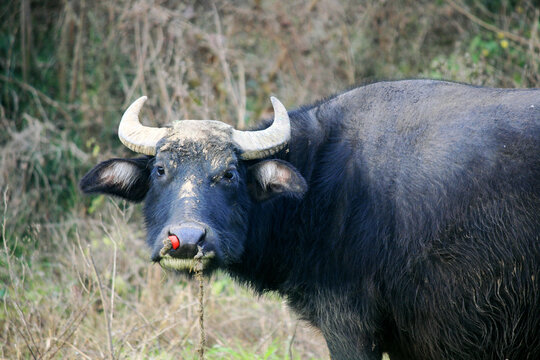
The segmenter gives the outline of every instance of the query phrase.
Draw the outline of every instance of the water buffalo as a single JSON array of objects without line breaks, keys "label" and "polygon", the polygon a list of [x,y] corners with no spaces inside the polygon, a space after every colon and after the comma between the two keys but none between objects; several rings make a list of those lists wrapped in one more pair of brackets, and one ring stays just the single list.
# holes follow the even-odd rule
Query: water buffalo
[{"label": "water buffalo", "polygon": [[285,298],[298,315],[322,331],[333,359],[380,359],[384,351],[393,359],[540,359],[540,89],[494,89],[434,80],[407,80],[362,86],[288,113],[279,101],[272,97],[275,119],[261,123],[256,130],[239,131],[220,121],[178,121],[165,128],[151,128],[139,124],[139,113],[146,97],[138,99],[124,113],[119,128],[119,138],[127,147],[146,156],[133,159],[113,159],[100,163],[80,180],[83,192],[112,194],[135,202],[145,200],[144,213],[152,259],[165,267],[185,271],[193,266],[193,257],[201,250],[207,275],[219,267],[259,292],[276,291]]}]

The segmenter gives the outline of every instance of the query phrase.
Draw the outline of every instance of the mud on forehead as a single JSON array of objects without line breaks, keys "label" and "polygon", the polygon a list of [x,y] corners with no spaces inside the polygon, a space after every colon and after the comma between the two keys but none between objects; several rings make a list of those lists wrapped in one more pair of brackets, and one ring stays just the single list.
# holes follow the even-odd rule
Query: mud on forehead
[{"label": "mud on forehead", "polygon": [[173,123],[170,133],[167,136],[168,139],[179,142],[188,141],[198,141],[203,142],[208,139],[218,139],[223,142],[230,141],[232,136],[232,127],[229,125],[219,121],[209,120],[181,120]]},{"label": "mud on forehead", "polygon": [[[191,162],[197,162],[200,166],[207,167],[213,171],[226,167],[237,160],[236,147],[229,141],[223,141],[218,138],[212,138],[199,141],[195,141],[191,139],[176,139],[168,137],[161,140],[158,144],[156,158],[158,160],[166,161],[168,166],[174,166],[184,164]],[[207,163],[207,166],[202,165]]]}]

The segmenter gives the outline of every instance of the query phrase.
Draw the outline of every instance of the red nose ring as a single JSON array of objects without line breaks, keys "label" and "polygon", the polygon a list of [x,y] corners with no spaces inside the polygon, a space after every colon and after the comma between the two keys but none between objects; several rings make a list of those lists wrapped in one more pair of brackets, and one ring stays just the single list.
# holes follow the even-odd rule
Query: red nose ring
[{"label": "red nose ring", "polygon": [[176,250],[179,246],[179,240],[177,236],[173,234],[171,235],[169,235],[168,238],[171,242],[173,249]]}]

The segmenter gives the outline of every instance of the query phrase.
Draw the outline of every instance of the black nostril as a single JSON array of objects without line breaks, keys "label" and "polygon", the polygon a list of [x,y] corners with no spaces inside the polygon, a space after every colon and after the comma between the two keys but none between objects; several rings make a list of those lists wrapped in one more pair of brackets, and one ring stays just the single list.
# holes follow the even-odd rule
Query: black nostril
[{"label": "black nostril", "polygon": [[204,239],[206,234],[206,229],[202,226],[198,224],[194,223],[185,223],[178,227],[170,230],[171,235],[176,235],[178,238],[180,246],[191,245],[197,245],[201,243]]}]

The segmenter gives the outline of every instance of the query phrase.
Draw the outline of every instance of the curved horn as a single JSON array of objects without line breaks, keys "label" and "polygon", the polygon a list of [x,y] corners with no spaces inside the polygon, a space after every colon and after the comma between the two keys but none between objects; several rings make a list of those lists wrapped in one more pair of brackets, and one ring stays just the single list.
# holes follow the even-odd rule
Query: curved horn
[{"label": "curved horn", "polygon": [[131,150],[138,153],[149,155],[156,155],[156,143],[167,134],[168,130],[167,128],[155,128],[144,126],[139,122],[139,114],[142,107],[147,98],[146,96],[142,96],[130,105],[123,115],[118,130],[118,135],[122,143]]},{"label": "curved horn", "polygon": [[233,141],[238,145],[242,152],[241,158],[247,160],[256,159],[271,155],[282,149],[291,137],[290,124],[290,120],[286,109],[282,103],[275,97],[271,97],[271,101],[274,109],[274,120],[271,126],[266,129],[258,131],[241,131],[233,129],[232,136]]}]

